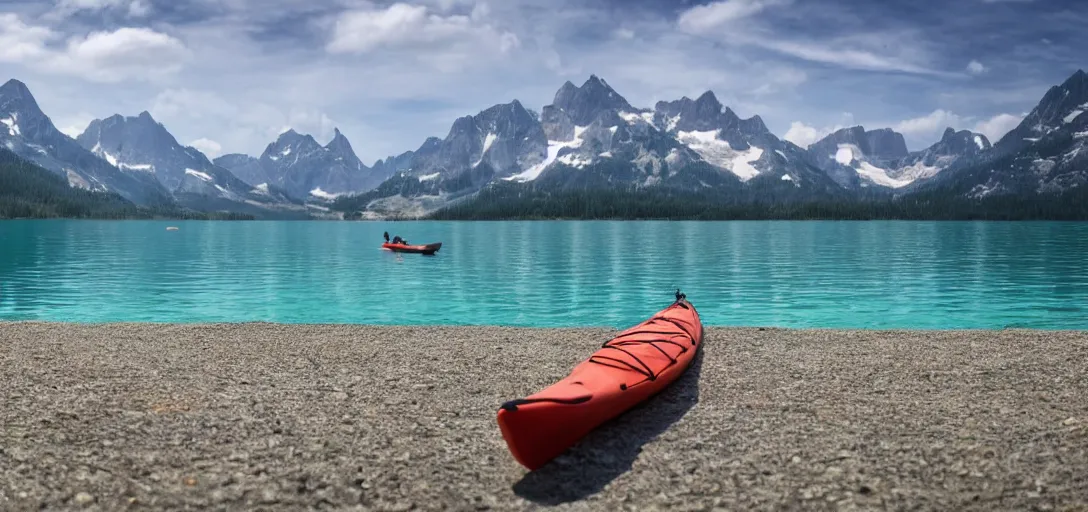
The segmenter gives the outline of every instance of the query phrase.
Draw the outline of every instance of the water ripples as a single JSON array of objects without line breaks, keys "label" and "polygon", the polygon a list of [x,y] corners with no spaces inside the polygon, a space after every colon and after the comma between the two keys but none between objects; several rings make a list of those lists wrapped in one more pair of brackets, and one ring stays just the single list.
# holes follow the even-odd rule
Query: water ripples
[{"label": "water ripples", "polygon": [[[628,327],[667,305],[678,287],[688,294],[708,325],[855,328],[1008,328],[1088,329],[1088,223],[857,222],[403,222],[391,223],[279,222],[9,221],[0,224],[0,319],[36,319],[83,322],[109,321],[342,323]],[[393,254],[379,249],[383,230],[418,243],[443,241],[443,249],[435,257]],[[180,225],[180,231],[165,231],[166,225]]]}]

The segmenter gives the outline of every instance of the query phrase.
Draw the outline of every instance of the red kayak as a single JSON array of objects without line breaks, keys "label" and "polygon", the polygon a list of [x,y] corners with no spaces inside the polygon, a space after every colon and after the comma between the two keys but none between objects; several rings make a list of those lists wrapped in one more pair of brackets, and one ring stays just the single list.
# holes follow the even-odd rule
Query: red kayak
[{"label": "red kayak", "polygon": [[396,252],[409,253],[418,253],[428,255],[432,255],[440,249],[443,243],[435,243],[423,245],[415,245],[395,244],[386,242],[382,244],[382,248]]},{"label": "red kayak", "polygon": [[623,331],[578,365],[562,380],[526,398],[507,402],[498,411],[498,423],[509,450],[519,463],[531,470],[537,469],[565,451],[598,426],[653,396],[678,379],[691,364],[703,340],[703,327],[698,312],[678,290],[676,301],[644,322]]}]

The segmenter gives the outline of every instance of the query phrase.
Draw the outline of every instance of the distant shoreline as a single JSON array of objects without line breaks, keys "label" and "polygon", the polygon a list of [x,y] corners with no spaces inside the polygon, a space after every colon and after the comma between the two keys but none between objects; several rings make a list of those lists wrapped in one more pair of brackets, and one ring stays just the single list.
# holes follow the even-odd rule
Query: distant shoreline
[{"label": "distant shoreline", "polygon": [[693,367],[659,396],[598,429],[546,467],[530,474],[512,459],[494,419],[502,402],[526,396],[556,381],[616,333],[616,329],[243,324],[73,324],[18,321],[0,328],[0,420],[6,434],[0,469],[0,509],[101,507],[301,509],[319,507],[394,510],[476,507],[509,510],[568,503],[572,510],[620,509],[637,502],[648,508],[725,509],[736,510],[796,508],[988,510],[1071,509],[1088,506],[1082,478],[1088,471],[1088,383],[1081,370],[1088,364],[1088,332],[1003,331],[888,331],[710,328]]}]

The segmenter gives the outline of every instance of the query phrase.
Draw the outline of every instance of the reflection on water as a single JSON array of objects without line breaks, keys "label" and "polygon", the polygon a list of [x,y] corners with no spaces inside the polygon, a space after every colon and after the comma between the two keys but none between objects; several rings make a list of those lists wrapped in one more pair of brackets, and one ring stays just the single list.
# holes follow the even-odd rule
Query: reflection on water
[{"label": "reflection on water", "polygon": [[[0,221],[0,319],[34,319],[85,322],[120,321],[191,322],[268,321],[294,323],[474,324],[541,326],[629,326],[667,305],[678,287],[688,295],[709,325],[888,328],[1088,328],[1088,223],[856,222],[286,222]],[[444,242],[436,256],[399,255],[380,250],[383,230],[416,243]]]}]

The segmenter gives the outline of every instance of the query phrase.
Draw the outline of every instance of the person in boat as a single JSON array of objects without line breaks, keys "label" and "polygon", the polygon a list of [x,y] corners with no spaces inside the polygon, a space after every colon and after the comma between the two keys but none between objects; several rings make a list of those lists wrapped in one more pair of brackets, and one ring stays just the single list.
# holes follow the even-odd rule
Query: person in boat
[{"label": "person in boat", "polygon": [[387,243],[399,244],[408,245],[407,240],[401,238],[399,235],[394,237],[390,243],[390,238],[388,232],[384,232],[384,238]]}]

